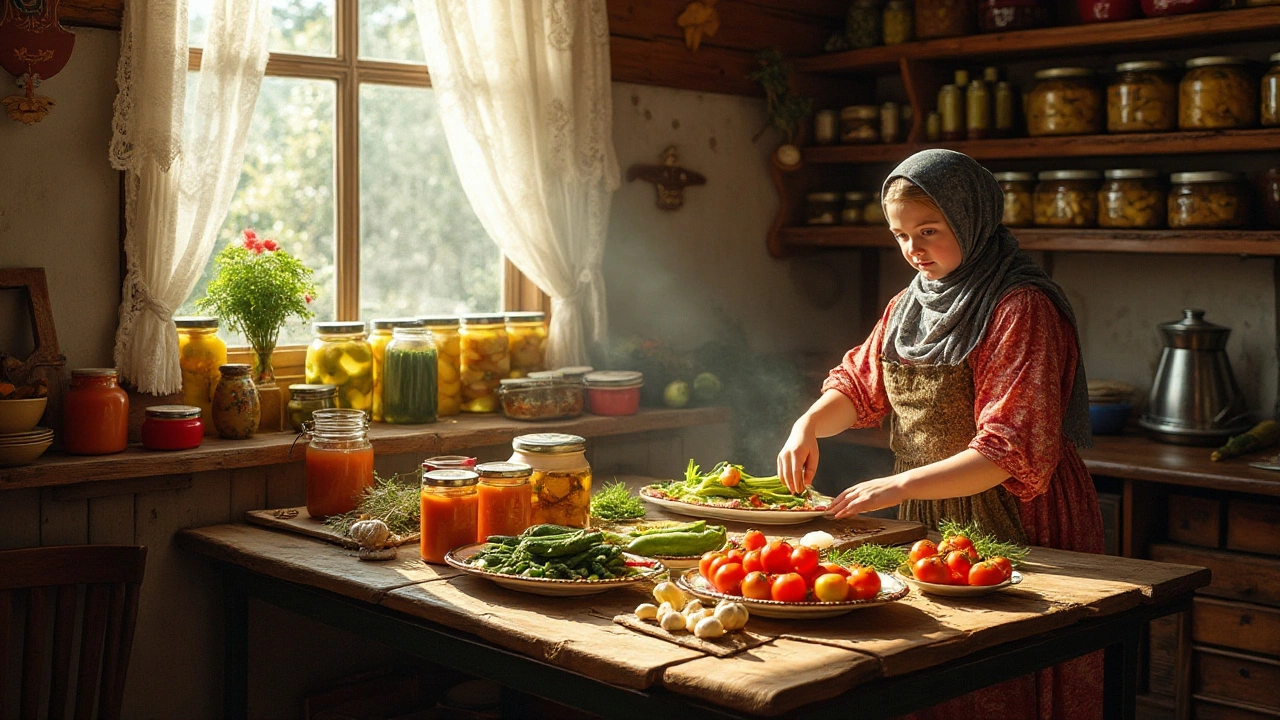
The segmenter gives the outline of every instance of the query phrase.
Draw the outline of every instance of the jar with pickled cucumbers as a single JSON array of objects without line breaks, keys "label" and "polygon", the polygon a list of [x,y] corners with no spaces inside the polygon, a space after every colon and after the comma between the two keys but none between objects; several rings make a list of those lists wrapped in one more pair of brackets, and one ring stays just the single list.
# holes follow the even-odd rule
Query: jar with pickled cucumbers
[{"label": "jar with pickled cucumbers", "polygon": [[435,422],[437,417],[438,396],[437,392],[438,354],[429,329],[420,325],[394,328],[392,341],[386,346],[386,360],[384,384],[384,397],[385,421],[394,424],[417,424]]},{"label": "jar with pickled cucumbers", "polygon": [[1246,58],[1221,56],[1208,56],[1189,59],[1185,64],[1186,72],[1179,85],[1179,115],[1178,128],[1183,129],[1210,129],[1245,128],[1255,126],[1258,120],[1258,85],[1249,69],[1249,62]]},{"label": "jar with pickled cucumbers", "polygon": [[1105,121],[1102,92],[1097,85],[1094,71],[1087,68],[1077,67],[1060,67],[1041,70],[1035,73],[1035,82],[1025,99],[1028,136],[1051,136],[1093,134],[1102,132]]},{"label": "jar with pickled cucumbers", "polygon": [[316,337],[308,347],[305,362],[305,375],[307,384],[330,384],[336,387],[335,407],[361,410],[371,414],[373,395],[373,351],[365,336],[365,324],[359,321],[313,322],[313,327]]},{"label": "jar with pickled cucumbers", "polygon": [[371,322],[372,329],[369,335],[369,341],[373,354],[373,369],[374,391],[372,406],[372,421],[383,422],[383,377],[385,370],[385,353],[386,347],[391,341],[394,328],[399,327],[413,327],[423,325],[420,320],[413,318],[394,318],[390,319],[376,319]]},{"label": "jar with pickled cucumbers", "polygon": [[1174,77],[1174,67],[1171,63],[1160,61],[1136,61],[1116,64],[1116,77],[1107,87],[1107,131],[1115,133],[1138,132],[1162,132],[1174,129],[1177,125],[1178,92]]},{"label": "jar with pickled cucumbers", "polygon": [[213,435],[216,431],[211,420],[213,395],[220,378],[219,366],[227,363],[227,347],[224,341],[217,336],[219,322],[217,317],[192,317],[174,317],[178,335],[179,359],[182,381],[183,404],[201,408],[201,417],[205,419],[204,433]]},{"label": "jar with pickled cucumbers", "polygon": [[1270,55],[1271,66],[1263,78],[1261,84],[1260,120],[1262,125],[1267,127],[1280,126],[1280,52]]},{"label": "jar with pickled cucumbers", "polygon": [[509,462],[528,464],[533,470],[530,480],[532,492],[531,524],[554,524],[571,527],[587,527],[589,523],[592,472],[585,456],[585,440],[580,436],[556,433],[539,433],[515,437],[512,442],[513,452]]},{"label": "jar with pickled cucumbers", "polygon": [[1104,182],[1098,193],[1098,223],[1099,227],[1150,229],[1163,227],[1165,223],[1166,207],[1166,194],[1160,182],[1159,172],[1153,169],[1111,169],[1104,172]]},{"label": "jar with pickled cucumbers", "polygon": [[511,368],[510,377],[515,378],[527,377],[528,373],[545,370],[545,356],[547,337],[546,317],[544,312],[510,312],[505,314],[505,321],[509,347]]},{"label": "jar with pickled cucumbers", "polygon": [[1033,201],[1034,222],[1038,226],[1065,227],[1094,227],[1097,223],[1097,193],[1100,175],[1096,170],[1058,170],[1039,173]]},{"label": "jar with pickled cucumbers", "polygon": [[1033,198],[1036,177],[1031,172],[1001,172],[993,174],[1003,192],[1003,208],[1002,223],[1008,227],[1028,227],[1034,225]]},{"label": "jar with pickled cucumbers", "polygon": [[1218,171],[1174,173],[1170,175],[1171,187],[1168,196],[1168,224],[1170,228],[1238,228],[1248,226],[1250,214],[1250,191],[1238,173]]},{"label": "jar with pickled cucumbers", "polygon": [[472,413],[491,413],[499,410],[497,391],[501,380],[508,377],[510,372],[509,340],[505,327],[505,320],[503,314],[476,314],[464,316],[461,320],[460,348],[461,411]]},{"label": "jar with pickled cucumbers", "polygon": [[437,417],[443,417],[461,413],[462,391],[460,375],[461,370],[460,321],[458,317],[441,315],[419,318],[430,331],[438,354],[437,391]]},{"label": "jar with pickled cucumbers", "polygon": [[312,421],[314,411],[333,408],[336,395],[336,389],[333,385],[319,384],[292,384],[288,386],[289,396],[286,411],[291,427],[297,432],[304,432],[304,423]]}]

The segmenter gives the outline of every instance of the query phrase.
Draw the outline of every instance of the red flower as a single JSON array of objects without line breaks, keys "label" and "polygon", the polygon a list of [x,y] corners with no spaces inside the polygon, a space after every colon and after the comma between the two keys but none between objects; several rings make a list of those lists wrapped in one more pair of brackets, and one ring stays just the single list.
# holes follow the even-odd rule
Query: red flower
[{"label": "red flower", "polygon": [[277,243],[274,239],[267,239],[261,243],[261,247],[268,251],[276,251],[279,247]]},{"label": "red flower", "polygon": [[312,295],[308,293],[304,295],[304,298],[305,302],[309,304],[313,302],[314,299]]},{"label": "red flower", "polygon": [[256,231],[252,228],[246,228],[242,231],[244,236],[246,243],[257,239]]}]

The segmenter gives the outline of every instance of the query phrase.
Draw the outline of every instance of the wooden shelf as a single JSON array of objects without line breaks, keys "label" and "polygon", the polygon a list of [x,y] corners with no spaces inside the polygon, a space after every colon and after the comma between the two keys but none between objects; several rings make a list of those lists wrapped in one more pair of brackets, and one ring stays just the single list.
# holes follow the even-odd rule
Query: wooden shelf
[{"label": "wooden shelf", "polygon": [[[1031,228],[1013,228],[1013,232],[1024,250],[1049,251],[1219,255],[1280,256],[1280,230],[1252,231],[1204,230],[1138,230]],[[780,235],[785,246],[796,248],[897,248],[887,228],[867,226],[791,227],[780,229]]]}]

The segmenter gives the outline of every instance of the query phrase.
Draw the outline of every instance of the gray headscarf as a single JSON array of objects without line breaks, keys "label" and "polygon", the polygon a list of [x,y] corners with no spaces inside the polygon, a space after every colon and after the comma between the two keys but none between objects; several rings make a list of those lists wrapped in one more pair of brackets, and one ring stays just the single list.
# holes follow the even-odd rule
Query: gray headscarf
[{"label": "gray headscarf", "polygon": [[[912,155],[891,172],[883,186],[884,191],[895,178],[905,178],[921,188],[938,204],[959,242],[963,259],[958,268],[940,280],[929,280],[918,274],[896,303],[888,321],[883,352],[888,360],[925,364],[959,364],[983,338],[995,307],[1009,291],[1031,285],[1045,293],[1075,328],[1075,315],[1063,290],[1020,249],[1014,236],[1002,223],[1003,193],[992,174],[967,155],[947,149],[930,149]],[[1092,446],[1088,409],[1088,395],[1082,357],[1078,362],[1069,403],[1063,415],[1063,431],[1079,448]]]}]

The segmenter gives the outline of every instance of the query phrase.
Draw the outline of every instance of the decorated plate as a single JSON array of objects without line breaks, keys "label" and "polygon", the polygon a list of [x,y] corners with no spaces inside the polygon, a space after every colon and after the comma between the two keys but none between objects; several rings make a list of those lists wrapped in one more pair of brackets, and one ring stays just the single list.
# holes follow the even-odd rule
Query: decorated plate
[{"label": "decorated plate", "polygon": [[1000,591],[1022,582],[1022,574],[1018,571],[1014,570],[1010,579],[995,585],[956,585],[929,583],[917,580],[905,566],[899,566],[898,571],[898,576],[907,583],[926,594],[951,597],[977,597]]},{"label": "decorated plate", "polygon": [[488,543],[475,543],[449,551],[444,558],[447,564],[467,574],[485,578],[504,588],[540,595],[558,597],[592,595],[614,589],[652,581],[667,570],[661,562],[627,553],[622,554],[627,560],[642,563],[653,563],[650,567],[630,577],[601,580],[577,580],[524,577],[494,573],[470,565],[469,559],[483,549]]},{"label": "decorated plate", "polygon": [[[643,487],[638,494],[646,501],[680,514],[695,517],[724,520],[763,525],[790,525],[803,523],[823,516],[827,513],[827,509],[799,510],[756,508],[733,508],[674,500],[653,495],[649,487]],[[832,499],[815,493],[813,500],[821,502],[828,502]]]},{"label": "decorated plate", "polygon": [[721,593],[713,588],[695,567],[681,574],[676,583],[683,590],[702,600],[718,601],[726,599],[744,604],[751,614],[763,617],[790,619],[825,618],[835,617],[857,609],[875,606],[899,600],[909,594],[910,590],[901,580],[891,574],[879,573],[882,588],[875,598],[837,602],[789,602],[753,599]]}]

